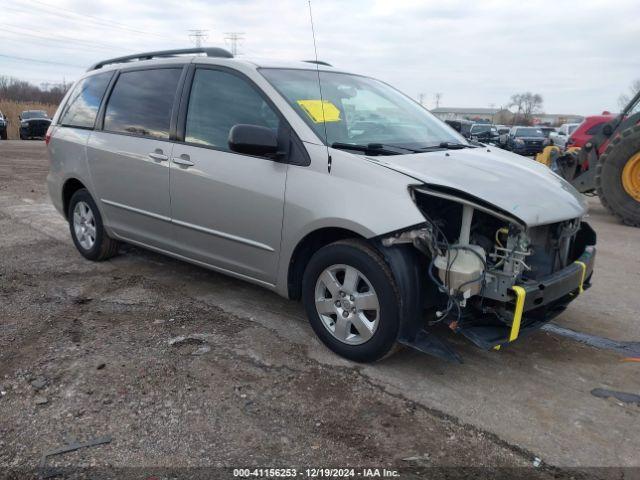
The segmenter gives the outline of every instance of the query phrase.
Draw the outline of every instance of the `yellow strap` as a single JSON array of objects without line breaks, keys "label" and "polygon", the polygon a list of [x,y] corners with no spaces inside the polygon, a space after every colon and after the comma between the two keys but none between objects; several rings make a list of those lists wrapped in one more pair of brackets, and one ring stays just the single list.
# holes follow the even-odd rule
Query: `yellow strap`
[{"label": "yellow strap", "polygon": [[516,302],[514,312],[513,320],[509,337],[509,342],[513,341],[517,338],[519,334],[522,316],[525,302],[526,292],[524,288],[519,286],[513,286],[512,289],[516,295]]},{"label": "yellow strap", "polygon": [[587,267],[585,263],[580,261],[575,261],[574,263],[578,264],[582,269],[582,273],[580,282],[579,287],[579,292],[580,294],[584,292],[583,284],[584,284],[585,279],[586,275]]}]

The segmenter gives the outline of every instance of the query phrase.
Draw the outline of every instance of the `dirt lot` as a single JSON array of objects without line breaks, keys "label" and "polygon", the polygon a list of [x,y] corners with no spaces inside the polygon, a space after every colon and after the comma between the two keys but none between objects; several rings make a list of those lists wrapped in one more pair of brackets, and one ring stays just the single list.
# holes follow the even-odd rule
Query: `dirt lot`
[{"label": "dirt lot", "polygon": [[[407,350],[375,365],[357,365],[335,357],[316,340],[299,306],[260,288],[132,247],[124,247],[120,256],[102,264],[85,261],[74,249],[65,223],[48,202],[45,179],[48,166],[43,142],[0,142],[0,474],[37,466],[43,454],[72,442],[110,436],[112,442],[49,458],[47,465],[117,467],[139,467],[139,475],[156,467],[386,467],[405,470],[404,479],[418,474],[423,467],[483,466],[478,478],[506,467],[528,467],[527,474],[542,478],[563,477],[575,474],[571,467],[639,467],[640,404],[592,395],[595,388],[640,394],[640,363],[623,361],[625,344],[619,343],[618,351],[586,345],[556,333],[541,331],[499,352],[482,352],[459,338],[451,338],[466,362],[456,366]],[[600,236],[595,285],[556,321],[557,325],[620,342],[640,340],[639,250],[640,230],[618,225],[593,199],[591,221]],[[586,470],[585,475],[608,476],[610,470]]]}]

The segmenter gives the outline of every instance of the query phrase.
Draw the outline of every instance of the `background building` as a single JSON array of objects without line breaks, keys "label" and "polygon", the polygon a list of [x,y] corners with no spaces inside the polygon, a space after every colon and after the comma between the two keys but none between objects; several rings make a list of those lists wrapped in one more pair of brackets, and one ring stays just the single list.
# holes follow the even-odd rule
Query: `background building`
[{"label": "background building", "polygon": [[[510,125],[513,123],[514,113],[506,109],[490,108],[471,108],[439,107],[431,110],[434,115],[442,120],[468,120],[481,123],[489,123]],[[564,123],[580,123],[585,117],[573,114],[555,114],[539,113],[532,115],[531,122],[535,125],[545,125],[558,126]]]}]

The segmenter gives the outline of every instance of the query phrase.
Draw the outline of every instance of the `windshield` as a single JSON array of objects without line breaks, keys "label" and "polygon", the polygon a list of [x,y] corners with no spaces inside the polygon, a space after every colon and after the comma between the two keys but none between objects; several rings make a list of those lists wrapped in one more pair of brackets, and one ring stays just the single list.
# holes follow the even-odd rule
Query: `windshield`
[{"label": "windshield", "polygon": [[320,96],[317,70],[276,69],[261,69],[260,71],[315,132],[321,140],[326,138],[327,145],[340,144],[367,145],[377,143],[401,148],[418,149],[437,146],[444,143],[469,145],[464,138],[421,106],[388,85],[370,78],[342,73],[319,72],[322,89],[322,102]]},{"label": "windshield", "polygon": [[537,128],[518,128],[515,135],[517,137],[544,137],[543,131]]},{"label": "windshield", "polygon": [[579,125],[580,124],[573,124],[568,127],[568,131],[569,135],[575,131]]},{"label": "windshield", "polygon": [[47,118],[47,113],[43,111],[26,111],[22,113],[21,118],[24,119],[45,118]]}]

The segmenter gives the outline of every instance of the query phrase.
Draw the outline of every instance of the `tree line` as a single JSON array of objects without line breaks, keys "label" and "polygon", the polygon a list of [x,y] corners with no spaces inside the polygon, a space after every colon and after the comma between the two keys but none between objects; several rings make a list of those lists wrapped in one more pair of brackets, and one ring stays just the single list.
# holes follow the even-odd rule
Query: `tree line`
[{"label": "tree line", "polygon": [[29,82],[12,77],[4,76],[0,76],[0,100],[6,100],[18,102],[33,102],[57,105],[61,102],[65,94],[72,84],[65,82],[54,85],[49,88],[44,88],[33,84]]}]

